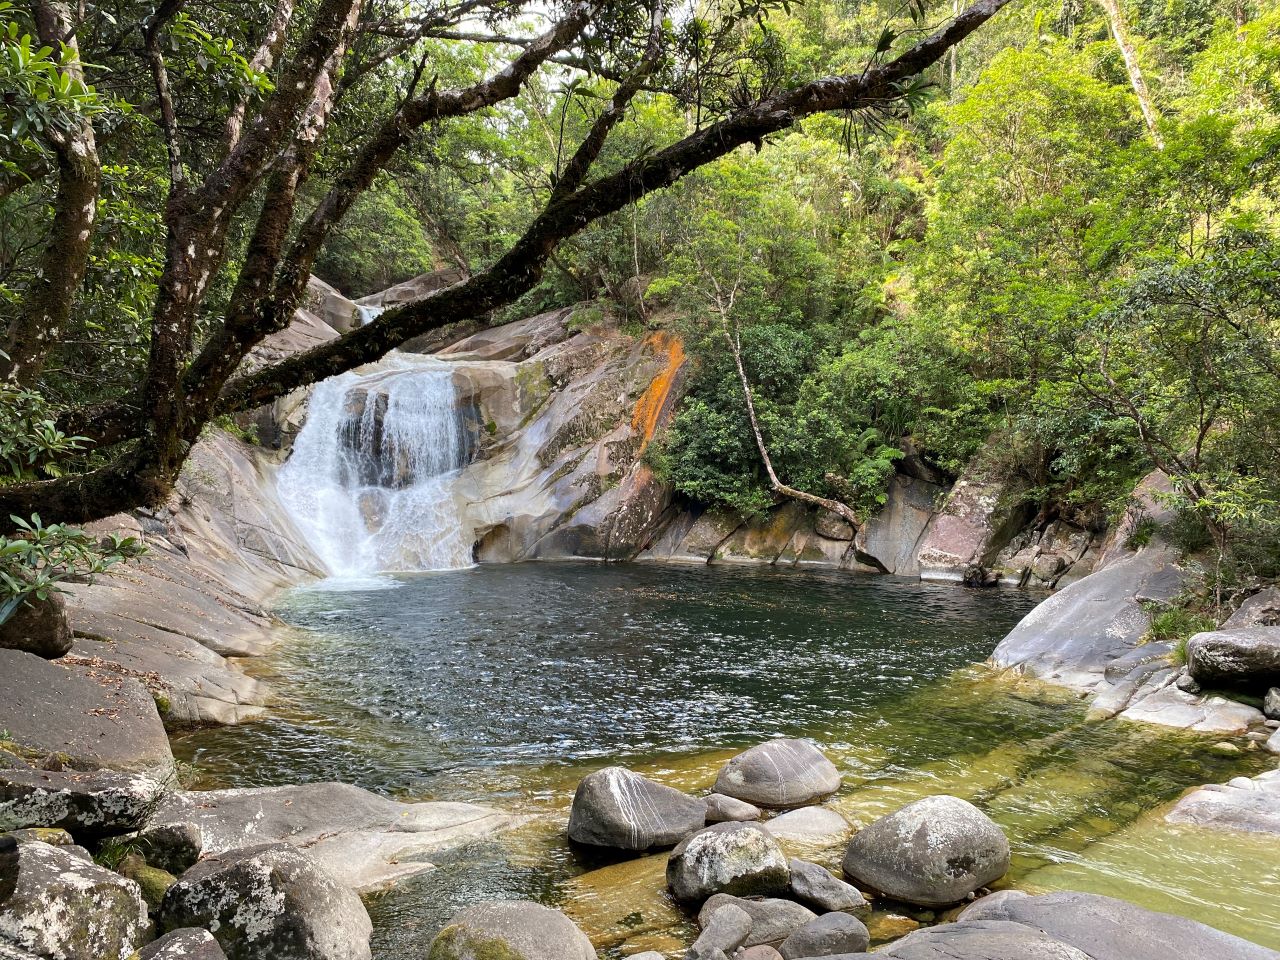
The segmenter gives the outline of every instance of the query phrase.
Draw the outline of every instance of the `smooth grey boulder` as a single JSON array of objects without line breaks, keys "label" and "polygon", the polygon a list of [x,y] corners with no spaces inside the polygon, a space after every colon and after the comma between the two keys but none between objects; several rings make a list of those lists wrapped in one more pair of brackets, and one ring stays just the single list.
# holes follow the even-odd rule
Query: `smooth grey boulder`
[{"label": "smooth grey boulder", "polygon": [[371,922],[359,898],[297,849],[285,844],[263,844],[206,858],[187,871],[166,893],[159,913],[160,926],[167,931],[191,926],[212,931],[229,960],[370,960]]},{"label": "smooth grey boulder", "polygon": [[12,830],[30,827],[60,827],[77,836],[96,837],[127,832],[139,826],[165,792],[162,783],[144,775],[99,771],[86,772],[34,769],[0,770],[0,830]]},{"label": "smooth grey boulder", "polygon": [[774,947],[767,945],[757,945],[742,949],[734,954],[733,960],[782,960],[782,956]]},{"label": "smooth grey boulder", "polygon": [[[1030,927],[1014,922],[994,920],[973,920],[930,927],[912,932],[875,956],[897,960],[1096,960],[1091,955]],[[1178,954],[1179,960],[1187,960]]]},{"label": "smooth grey boulder", "polygon": [[567,833],[571,840],[585,845],[632,851],[640,851],[672,845],[706,825],[707,802],[650,780],[624,767],[614,766],[591,773],[580,782],[573,798]]},{"label": "smooth grey boulder", "polygon": [[847,820],[835,810],[820,806],[809,806],[789,811],[762,823],[763,828],[779,839],[809,844],[833,844],[847,836],[851,828]]},{"label": "smooth grey boulder", "polygon": [[833,875],[829,870],[818,864],[792,857],[788,864],[791,876],[791,893],[796,899],[821,913],[834,912],[848,913],[865,920],[871,913],[870,905],[858,889]]},{"label": "smooth grey boulder", "polygon": [[713,793],[706,797],[706,823],[711,824],[723,822],[743,822],[760,820],[763,815],[763,811],[754,805],[723,794]]},{"label": "smooth grey boulder", "polygon": [[700,902],[717,893],[726,893],[737,896],[767,896],[785,892],[790,884],[786,857],[775,839],[756,825],[732,822],[711,826],[682,841],[670,854],[666,870],[667,882],[674,896],[684,902]]},{"label": "smooth grey boulder", "polygon": [[[1206,960],[1280,960],[1279,953],[1189,919],[1149,910],[1124,901],[1098,895],[1073,892],[1062,892],[1037,896],[984,898],[969,906],[960,916],[957,924],[932,928],[938,931],[961,930],[973,922],[1011,922],[1031,931],[1041,933],[1093,960]],[[912,933],[886,955],[911,960],[943,955],[900,953],[899,948],[917,936]],[[944,956],[976,960],[986,954],[957,953]],[[1062,954],[1072,960],[1078,960],[1075,954]]]},{"label": "smooth grey boulder", "polygon": [[849,842],[841,868],[856,883],[907,903],[930,907],[949,905],[1003,876],[1010,866],[1010,846],[1000,827],[969,802],[945,794],[918,800],[860,830]]},{"label": "smooth grey boulder", "polygon": [[65,766],[87,770],[104,768],[150,775],[163,780],[173,774],[174,762],[167,736],[153,700],[141,682],[120,675],[46,660],[22,651],[0,649],[0,676],[5,677],[5,695],[0,698],[0,729],[27,754],[58,754]]},{"label": "smooth grey boulder", "polygon": [[120,960],[127,957],[146,939],[149,926],[147,911],[137,885],[77,854],[75,848],[57,847],[39,842],[19,843],[10,837],[0,839],[0,942],[7,941],[38,956],[52,960]]},{"label": "smooth grey boulder", "polygon": [[869,933],[863,922],[848,914],[836,912],[822,915],[790,935],[779,948],[784,960],[799,960],[811,957],[827,957],[844,954],[865,953],[870,941]]},{"label": "smooth grey boulder", "polygon": [[135,956],[136,960],[226,960],[226,956],[215,937],[206,930],[194,928],[182,928],[169,933],[142,948]]},{"label": "smooth grey boulder", "polygon": [[478,960],[493,957],[503,960],[596,960],[596,953],[589,940],[565,915],[556,910],[528,901],[495,901],[473,905],[455,916],[433,941],[426,960]]},{"label": "smooth grey boulder", "polygon": [[811,741],[800,739],[777,739],[754,746],[730,760],[720,772],[715,783],[715,791],[759,806],[780,809],[804,806],[838,791],[842,780],[835,766]]},{"label": "smooth grey boulder", "polygon": [[71,648],[73,640],[66,610],[66,603],[61,593],[51,590],[45,599],[41,600],[33,595],[27,597],[0,626],[0,647],[27,652],[45,659],[55,659],[65,655]]},{"label": "smooth grey boulder", "polygon": [[749,948],[759,946],[779,947],[791,934],[816,918],[816,913],[793,901],[775,898],[741,898],[723,894],[717,894],[706,901],[699,913],[699,926],[706,926],[715,912],[727,905],[734,905],[745,911],[752,918],[752,927],[749,935],[743,946]]},{"label": "smooth grey boulder", "polygon": [[744,944],[752,930],[752,919],[748,913],[734,904],[725,904],[713,913],[686,955],[686,960],[710,960],[717,955],[722,955],[735,950]]},{"label": "smooth grey boulder", "polygon": [[1257,626],[1204,632],[1193,635],[1186,644],[1187,667],[1192,677],[1204,686],[1242,687],[1262,691],[1280,684],[1280,627]]}]

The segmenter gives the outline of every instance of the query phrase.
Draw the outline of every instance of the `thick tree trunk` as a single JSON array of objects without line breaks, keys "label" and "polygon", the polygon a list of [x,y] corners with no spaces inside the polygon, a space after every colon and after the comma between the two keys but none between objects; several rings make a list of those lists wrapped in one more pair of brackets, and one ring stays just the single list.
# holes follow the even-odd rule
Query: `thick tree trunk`
[{"label": "thick tree trunk", "polygon": [[[0,378],[20,386],[34,383],[52,346],[56,343],[68,321],[88,265],[101,174],[93,128],[88,118],[80,117],[66,130],[51,129],[50,140],[55,153],[58,182],[52,225],[35,279],[26,293],[20,313],[12,320],[0,341],[0,348],[8,358],[0,357]],[[40,42],[56,48],[62,41],[77,52],[70,9],[66,3],[41,0],[32,9]],[[77,59],[67,66],[67,73],[82,81],[83,75]]]},{"label": "thick tree trunk", "polygon": [[1163,149],[1164,143],[1158,129],[1158,117],[1138,61],[1136,52],[1128,36],[1127,26],[1120,6],[1121,0],[1100,0],[1109,20],[1110,29],[1123,58],[1132,88],[1137,98],[1147,127],[1153,143],[1159,149]]}]

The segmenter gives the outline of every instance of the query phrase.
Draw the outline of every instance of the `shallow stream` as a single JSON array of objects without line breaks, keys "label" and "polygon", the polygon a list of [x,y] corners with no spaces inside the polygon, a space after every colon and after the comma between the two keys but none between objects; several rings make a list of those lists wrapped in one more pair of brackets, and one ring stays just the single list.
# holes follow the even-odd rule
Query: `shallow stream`
[{"label": "shallow stream", "polygon": [[[591,769],[618,762],[691,792],[708,788],[720,764],[740,748],[779,734],[816,739],[843,771],[845,786],[833,804],[858,825],[925,794],[953,793],[979,804],[1008,831],[1016,854],[1006,884],[1033,890],[1078,889],[1120,896],[1280,948],[1280,845],[1164,824],[1158,810],[1190,787],[1258,772],[1268,764],[1258,752],[1223,753],[1208,741],[1123,723],[1086,723],[1080,701],[1049,688],[991,677],[979,664],[1038,598],[1011,591],[978,592],[887,577],[832,575],[757,568],[531,562],[296,590],[282,598],[277,613],[294,627],[276,654],[250,667],[272,681],[282,700],[269,719],[244,727],[193,731],[174,744],[206,788],[339,779],[404,798],[474,800],[538,815],[513,834],[456,851],[428,873],[370,901],[378,960],[420,960],[436,931],[458,907],[483,898],[530,897],[565,908],[605,951],[677,950],[689,928],[661,892],[664,855],[607,866],[579,862],[562,838],[567,807],[577,781]],[[902,933],[914,922],[881,910],[871,924],[879,940]],[[798,851],[835,866],[840,849]]]}]

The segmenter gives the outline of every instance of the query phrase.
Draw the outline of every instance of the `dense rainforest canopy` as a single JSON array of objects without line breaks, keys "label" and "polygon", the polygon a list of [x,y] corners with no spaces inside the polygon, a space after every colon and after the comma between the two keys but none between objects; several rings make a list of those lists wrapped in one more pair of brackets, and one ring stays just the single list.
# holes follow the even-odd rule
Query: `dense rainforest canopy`
[{"label": "dense rainforest canopy", "polygon": [[[699,4],[218,0],[36,2],[1,6],[0,267],[2,515],[79,522],[165,498],[200,432],[229,415],[377,357],[411,337],[449,325],[497,322],[577,303],[583,320],[676,329],[697,361],[689,393],[652,462],[688,498],[748,514],[768,507],[781,483],[867,514],[906,455],[954,478],[967,468],[1019,477],[1018,493],[1042,515],[1103,527],[1141,475],[1158,466],[1172,476],[1189,546],[1210,545],[1251,576],[1276,574],[1280,513],[1280,4],[1269,0],[980,0],[975,5],[719,0]],[[312,272],[356,297],[444,265],[460,270],[461,282],[307,353],[252,371],[243,362],[254,346],[288,323]]]}]

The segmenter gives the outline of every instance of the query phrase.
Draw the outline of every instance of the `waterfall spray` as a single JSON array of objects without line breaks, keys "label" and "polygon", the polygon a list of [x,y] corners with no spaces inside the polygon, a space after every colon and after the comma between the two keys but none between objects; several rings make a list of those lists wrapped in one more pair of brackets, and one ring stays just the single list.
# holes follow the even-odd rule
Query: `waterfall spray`
[{"label": "waterfall spray", "polygon": [[471,538],[453,490],[455,477],[470,457],[467,435],[458,406],[451,365],[433,358],[392,353],[373,373],[347,373],[318,384],[309,400],[307,420],[277,481],[281,502],[332,576],[359,577],[379,572],[455,569],[471,565]]}]

